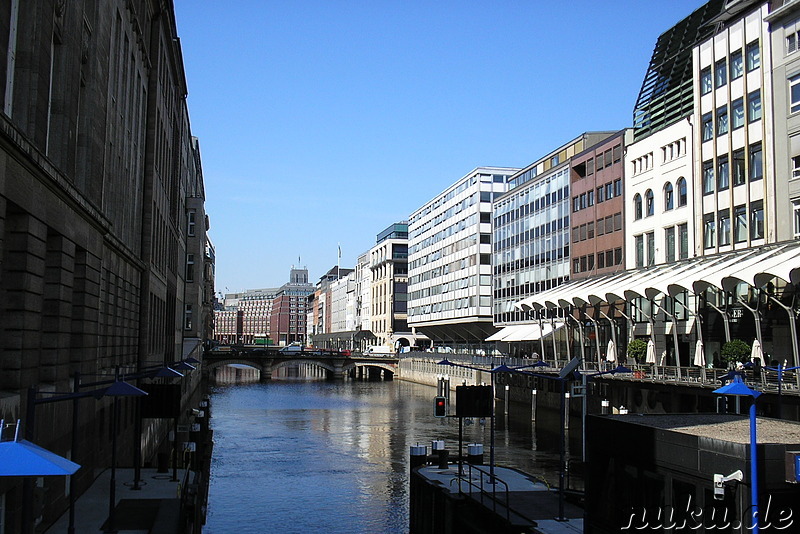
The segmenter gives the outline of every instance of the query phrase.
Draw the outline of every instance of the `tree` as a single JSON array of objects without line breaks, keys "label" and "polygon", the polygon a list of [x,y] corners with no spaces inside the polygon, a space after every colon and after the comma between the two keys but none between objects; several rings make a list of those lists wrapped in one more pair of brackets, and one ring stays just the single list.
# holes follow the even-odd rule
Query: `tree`
[{"label": "tree", "polygon": [[644,340],[638,339],[634,339],[628,344],[627,349],[627,356],[634,359],[637,363],[641,363],[644,359],[646,355],[647,344]]},{"label": "tree", "polygon": [[751,350],[751,346],[739,339],[735,339],[723,344],[721,351],[721,358],[728,363],[737,362],[745,362],[749,361]]}]

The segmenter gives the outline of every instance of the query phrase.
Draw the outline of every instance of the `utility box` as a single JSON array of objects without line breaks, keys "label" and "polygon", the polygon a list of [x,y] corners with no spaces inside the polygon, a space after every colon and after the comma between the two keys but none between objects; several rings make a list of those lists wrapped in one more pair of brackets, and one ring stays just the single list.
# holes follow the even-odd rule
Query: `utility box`
[{"label": "utility box", "polygon": [[785,480],[789,483],[800,483],[800,451],[786,451],[785,456],[785,471],[786,475]]}]

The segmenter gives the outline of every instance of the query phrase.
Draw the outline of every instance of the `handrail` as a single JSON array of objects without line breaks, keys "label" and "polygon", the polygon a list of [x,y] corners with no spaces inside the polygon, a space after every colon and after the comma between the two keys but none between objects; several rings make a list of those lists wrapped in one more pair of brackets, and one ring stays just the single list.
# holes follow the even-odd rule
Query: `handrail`
[{"label": "handrail", "polygon": [[[730,369],[720,368],[710,368],[695,366],[671,366],[642,363],[624,365],[632,370],[634,374],[605,374],[601,377],[606,380],[623,380],[650,383],[664,383],[683,384],[706,387],[718,387],[727,380]],[[483,368],[488,371],[499,365],[504,364],[512,368],[526,366],[536,363],[537,359],[506,356],[496,356],[475,354],[436,352],[412,352],[401,355],[405,358],[422,358],[437,362],[445,358],[451,362]],[[780,389],[781,393],[791,395],[800,395],[800,389],[797,385],[797,378],[800,374],[793,371],[784,371],[782,384],[779,389],[777,371],[762,366],[759,373],[749,368],[743,370],[746,380],[766,392],[776,392]],[[525,369],[541,374],[557,373],[565,364],[566,360],[541,360],[547,365],[532,369]],[[603,362],[589,361],[583,363],[580,371],[590,373],[607,371],[618,364],[611,362]]]},{"label": "handrail", "polygon": [[[491,494],[484,489],[484,475],[491,480],[498,482],[505,487],[505,498],[506,520],[510,522],[510,505],[508,484],[496,476],[472,464],[467,463],[468,471],[468,477],[467,484],[470,489],[468,495],[472,495],[471,488],[475,487],[479,490],[481,504],[484,504],[483,498],[485,494],[492,499],[492,511],[497,514],[497,507],[496,484],[493,484]],[[480,479],[480,485],[476,485],[472,480],[472,472],[473,468],[481,474]],[[459,478],[459,493],[465,493],[461,487],[461,482],[464,480],[463,476]]]}]

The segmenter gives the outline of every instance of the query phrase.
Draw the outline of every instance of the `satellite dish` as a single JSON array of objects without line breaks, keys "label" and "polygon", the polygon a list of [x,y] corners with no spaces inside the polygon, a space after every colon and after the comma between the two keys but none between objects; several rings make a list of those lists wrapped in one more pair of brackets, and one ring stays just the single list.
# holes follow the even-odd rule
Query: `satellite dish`
[{"label": "satellite dish", "polygon": [[581,362],[579,358],[575,357],[560,371],[559,376],[560,379],[565,379],[574,371],[578,368]]}]

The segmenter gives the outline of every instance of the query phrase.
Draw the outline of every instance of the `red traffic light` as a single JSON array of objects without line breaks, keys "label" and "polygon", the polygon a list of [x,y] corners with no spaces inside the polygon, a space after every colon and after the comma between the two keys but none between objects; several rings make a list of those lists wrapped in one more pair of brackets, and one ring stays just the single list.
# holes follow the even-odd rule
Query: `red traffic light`
[{"label": "red traffic light", "polygon": [[442,396],[437,396],[434,400],[434,417],[447,417],[447,401],[446,397]]}]

